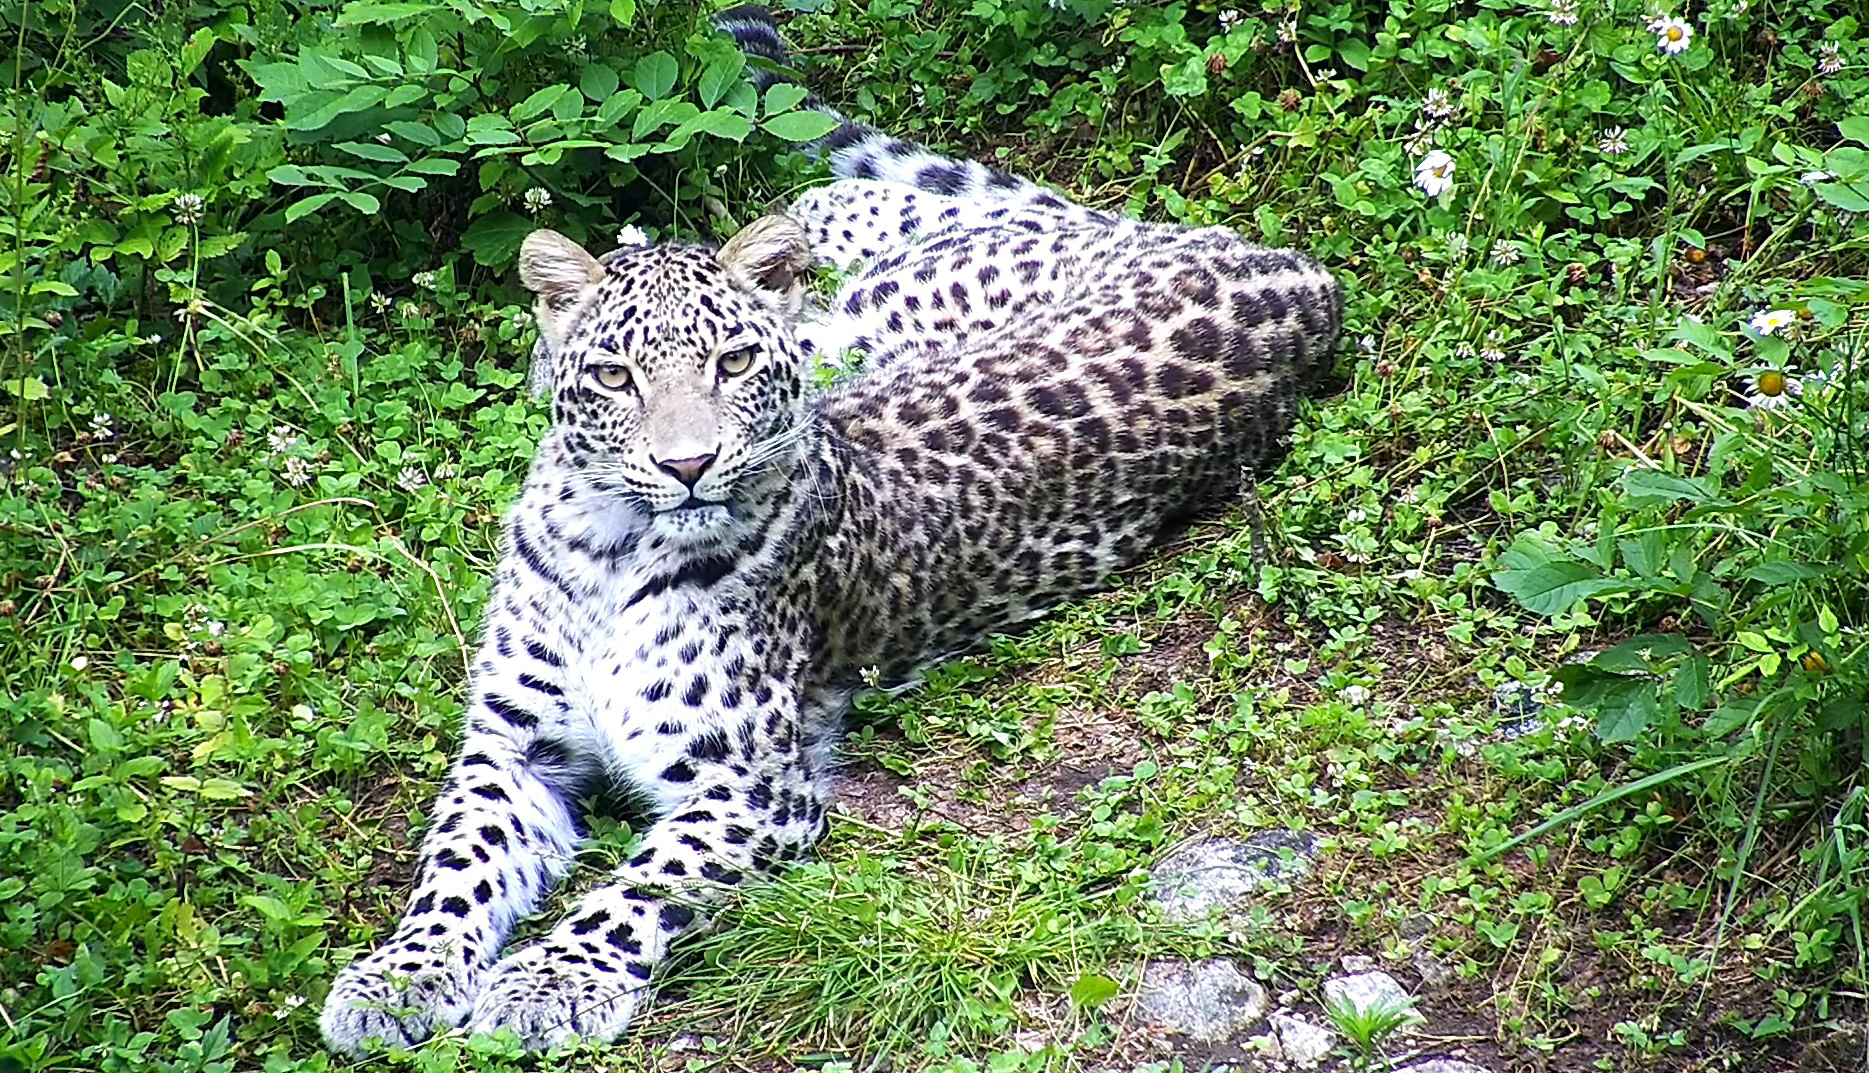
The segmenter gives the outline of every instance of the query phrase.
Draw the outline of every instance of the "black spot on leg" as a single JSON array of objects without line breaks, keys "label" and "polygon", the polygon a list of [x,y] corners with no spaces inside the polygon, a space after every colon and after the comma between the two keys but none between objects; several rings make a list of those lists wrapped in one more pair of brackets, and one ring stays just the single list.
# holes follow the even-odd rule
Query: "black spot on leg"
[{"label": "black spot on leg", "polygon": [[590,915],[577,920],[572,924],[571,933],[578,935],[585,935],[597,930],[610,920],[610,915],[607,911],[600,910]]},{"label": "black spot on leg", "polygon": [[685,928],[693,922],[695,915],[694,911],[686,906],[672,903],[663,906],[659,916],[659,923],[665,930],[678,931]]},{"label": "black spot on leg", "polygon": [[660,777],[663,781],[677,783],[685,783],[692,782],[695,777],[695,770],[684,761],[679,761],[670,765],[661,772]]},{"label": "black spot on leg", "polygon": [[473,893],[476,903],[482,905],[488,904],[492,897],[492,888],[489,882],[484,879],[476,884]]},{"label": "black spot on leg", "polygon": [[468,915],[470,908],[466,900],[456,896],[451,896],[441,901],[441,911],[452,916],[464,918]]},{"label": "black spot on leg", "polygon": [[625,954],[639,954],[641,950],[641,944],[634,936],[634,929],[627,923],[616,926],[606,933],[605,940],[608,944]]}]

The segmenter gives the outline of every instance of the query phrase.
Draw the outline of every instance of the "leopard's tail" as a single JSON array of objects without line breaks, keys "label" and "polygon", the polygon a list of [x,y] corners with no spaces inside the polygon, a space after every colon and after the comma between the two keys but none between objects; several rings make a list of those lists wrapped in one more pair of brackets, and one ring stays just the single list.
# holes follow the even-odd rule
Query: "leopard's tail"
[{"label": "leopard's tail", "polygon": [[[837,128],[804,147],[826,159],[835,178],[880,180],[977,202],[991,202],[1073,213],[1090,212],[1050,189],[1006,171],[971,160],[953,157],[847,118],[813,94],[808,94],[802,104],[838,119]],[[788,49],[770,12],[762,6],[748,5],[729,9],[714,17],[714,26],[731,36],[750,61],[747,78],[763,93],[773,84],[798,81],[790,67]]]}]

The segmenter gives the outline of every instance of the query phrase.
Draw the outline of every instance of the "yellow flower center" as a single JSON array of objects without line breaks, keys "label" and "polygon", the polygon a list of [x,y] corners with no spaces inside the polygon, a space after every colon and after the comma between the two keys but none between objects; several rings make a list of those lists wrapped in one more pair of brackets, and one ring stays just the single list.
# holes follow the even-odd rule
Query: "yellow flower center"
[{"label": "yellow flower center", "polygon": [[1677,42],[1681,40],[1684,32],[1679,26],[1670,26],[1665,31],[1666,38],[1671,42]]},{"label": "yellow flower center", "polygon": [[1787,376],[1781,371],[1770,371],[1760,374],[1757,380],[1757,390],[1761,395],[1769,397],[1778,397],[1785,393],[1787,386]]}]

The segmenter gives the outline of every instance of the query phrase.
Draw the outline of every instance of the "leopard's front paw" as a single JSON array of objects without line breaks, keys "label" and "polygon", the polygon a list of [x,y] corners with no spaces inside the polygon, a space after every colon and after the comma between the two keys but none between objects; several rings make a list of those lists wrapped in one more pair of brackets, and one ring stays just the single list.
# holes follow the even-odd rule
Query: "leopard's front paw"
[{"label": "leopard's front paw", "polygon": [[329,1049],[352,1057],[367,1053],[369,1040],[391,1048],[410,1048],[440,1031],[462,1024],[471,1010],[482,972],[451,948],[418,949],[396,940],[341,970],[328,994],[319,1023]]},{"label": "leopard's front paw", "polygon": [[491,1033],[503,1026],[513,1029],[528,1050],[547,1050],[562,1044],[573,1034],[588,1040],[608,1041],[623,1034],[645,994],[645,983],[603,955],[572,949],[548,940],[505,957],[491,969],[485,986],[475,1003],[469,1025],[475,1033]]}]

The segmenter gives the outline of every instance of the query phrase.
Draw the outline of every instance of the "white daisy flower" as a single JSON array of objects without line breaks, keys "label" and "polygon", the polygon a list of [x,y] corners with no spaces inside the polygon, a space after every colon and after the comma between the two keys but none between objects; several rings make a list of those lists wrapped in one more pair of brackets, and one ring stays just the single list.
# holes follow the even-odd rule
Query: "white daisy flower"
[{"label": "white daisy flower", "polygon": [[204,213],[205,204],[202,196],[192,193],[184,193],[175,198],[171,205],[176,224],[184,226],[192,226],[200,221]]},{"label": "white daisy flower", "polygon": [[1826,41],[1818,46],[1818,61],[1817,68],[1820,74],[1833,75],[1843,70],[1844,64],[1840,54],[1840,46],[1838,42],[1832,41]]},{"label": "white daisy flower", "polygon": [[1657,50],[1669,55],[1675,55],[1688,50],[1694,32],[1692,26],[1683,19],[1675,18],[1660,18],[1650,24],[1650,28],[1657,36]]},{"label": "white daisy flower", "polygon": [[1617,126],[1604,131],[1599,140],[1599,151],[1605,155],[1614,156],[1622,155],[1630,151],[1624,128]]},{"label": "white daisy flower", "polygon": [[1767,370],[1745,377],[1747,406],[1755,410],[1774,410],[1791,406],[1802,393],[1802,382],[1788,370]]},{"label": "white daisy flower", "polygon": [[1449,94],[1444,88],[1437,87],[1429,90],[1423,100],[1421,107],[1422,113],[1435,122],[1443,122],[1453,118],[1459,113],[1459,107],[1453,103]]},{"label": "white daisy flower", "polygon": [[1794,322],[1796,318],[1795,312],[1788,309],[1774,309],[1755,313],[1749,320],[1750,326],[1762,336],[1770,336]]},{"label": "white daisy flower", "polygon": [[428,483],[427,478],[418,466],[410,465],[402,468],[397,477],[396,484],[405,493],[412,494],[418,491]]},{"label": "white daisy flower", "polygon": [[1414,184],[1430,197],[1438,197],[1452,189],[1455,160],[1443,150],[1435,149],[1422,158],[1416,166]]},{"label": "white daisy flower", "polygon": [[1518,246],[1505,240],[1498,240],[1493,245],[1490,252],[1490,257],[1495,266],[1506,267],[1520,263],[1524,256]]}]

